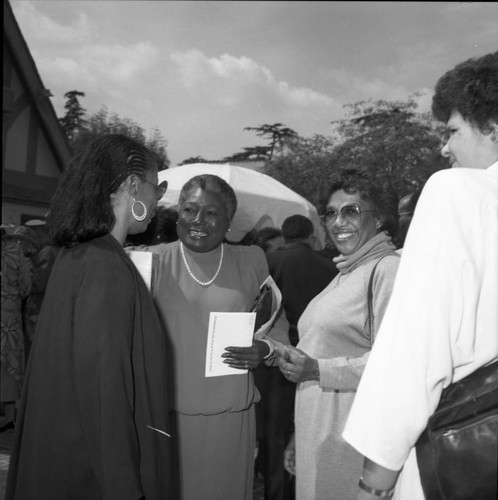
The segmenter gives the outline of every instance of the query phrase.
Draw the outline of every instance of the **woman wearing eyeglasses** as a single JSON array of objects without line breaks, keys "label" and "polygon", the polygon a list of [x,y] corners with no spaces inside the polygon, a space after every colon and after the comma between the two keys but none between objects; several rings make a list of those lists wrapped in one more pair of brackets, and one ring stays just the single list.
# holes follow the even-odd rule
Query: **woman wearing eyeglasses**
[{"label": "woman wearing eyeglasses", "polygon": [[149,150],[134,140],[121,135],[104,135],[95,140],[76,163],[68,167],[62,175],[52,202],[48,223],[51,239],[61,248],[51,273],[37,325],[17,421],[5,499],[81,499],[162,500],[169,497],[169,432],[166,384],[167,376],[165,334],[145,283],[123,248],[126,235],[144,232],[166,187],[157,185],[157,164]]},{"label": "woman wearing eyeglasses", "polygon": [[329,234],[340,255],[334,259],[340,272],[328,286],[308,306],[298,322],[299,342],[296,348],[288,347],[286,357],[280,359],[280,369],[288,379],[297,383],[295,414],[295,437],[289,444],[285,457],[287,467],[296,473],[296,498],[300,500],[311,499],[350,499],[356,495],[358,477],[363,465],[363,457],[342,439],[341,434],[351,406],[376,333],[389,300],[399,260],[391,239],[396,231],[398,223],[397,207],[398,199],[389,182],[384,182],[362,170],[346,169],[337,173],[330,186],[326,206],[322,218]]},{"label": "woman wearing eyeglasses", "polygon": [[[449,454],[433,452],[434,460],[427,460],[427,454],[419,455],[416,444],[440,402],[444,390],[482,368],[490,365],[498,360],[498,51],[475,58],[465,60],[443,74],[437,82],[432,100],[432,113],[437,120],[447,124],[448,140],[440,152],[453,167],[433,174],[422,191],[408,235],[393,295],[379,334],[379,339],[366,370],[344,432],[345,439],[366,457],[356,498],[367,500],[382,497],[400,500],[418,500],[440,498],[497,499],[496,406],[487,409],[485,425],[471,426],[459,405],[459,415],[454,414],[454,429],[467,429],[468,439],[457,432],[449,432],[455,445]],[[461,451],[462,460],[454,459],[453,450]],[[471,393],[464,389],[451,393],[457,396]],[[496,380],[496,375],[487,373],[488,382]],[[476,404],[475,416],[481,414]]]}]

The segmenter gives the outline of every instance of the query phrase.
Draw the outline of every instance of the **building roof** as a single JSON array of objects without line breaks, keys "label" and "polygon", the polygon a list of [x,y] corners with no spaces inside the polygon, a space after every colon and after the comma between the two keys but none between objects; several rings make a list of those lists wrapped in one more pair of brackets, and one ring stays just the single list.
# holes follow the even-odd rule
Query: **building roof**
[{"label": "building roof", "polygon": [[4,41],[10,49],[15,62],[16,68],[20,75],[32,100],[32,104],[36,109],[40,118],[41,125],[45,131],[47,138],[53,146],[53,150],[57,157],[58,161],[58,165],[62,168],[68,164],[71,158],[71,149],[65,134],[60,125],[50,98],[51,94],[49,90],[45,88],[27,44],[13,13],[12,9],[8,0],[4,0]]}]

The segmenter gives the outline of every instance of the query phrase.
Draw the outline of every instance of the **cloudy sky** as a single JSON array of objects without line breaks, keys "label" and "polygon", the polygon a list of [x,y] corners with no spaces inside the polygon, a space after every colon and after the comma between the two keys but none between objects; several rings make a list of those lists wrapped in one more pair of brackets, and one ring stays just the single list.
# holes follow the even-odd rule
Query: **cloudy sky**
[{"label": "cloudy sky", "polygon": [[9,0],[45,85],[54,95],[52,101],[59,117],[63,115],[64,92],[77,89],[87,95],[80,101],[90,114],[107,105],[109,112],[133,119],[149,132],[156,126],[168,142],[168,154],[173,165],[193,155],[213,160],[238,152],[244,147],[262,144],[253,132],[243,131],[244,127],[279,122],[305,136],[332,133],[331,121],[345,116],[345,104],[371,99],[402,100],[416,92],[421,92],[420,110],[428,111],[433,87],[438,77],[457,63],[498,49],[498,2],[361,2],[263,1],[35,0]]}]

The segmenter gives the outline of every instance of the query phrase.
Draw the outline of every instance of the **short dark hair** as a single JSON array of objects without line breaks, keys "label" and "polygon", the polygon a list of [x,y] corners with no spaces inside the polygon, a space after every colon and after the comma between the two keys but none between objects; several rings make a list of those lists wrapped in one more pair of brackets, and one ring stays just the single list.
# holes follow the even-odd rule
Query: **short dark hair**
[{"label": "short dark hair", "polygon": [[358,192],[362,199],[371,203],[383,220],[382,230],[387,232],[392,238],[396,233],[398,226],[398,196],[393,186],[391,181],[387,175],[372,172],[365,169],[345,167],[337,170],[332,177],[329,186],[327,198],[322,199],[321,206],[322,213],[324,212],[331,195],[337,191],[342,190],[350,194]]},{"label": "short dark hair", "polygon": [[108,234],[116,222],[111,202],[111,195],[117,192],[123,182],[131,175],[136,175],[141,179],[145,178],[146,172],[156,163],[149,160],[154,158],[150,151],[143,145],[137,141],[121,134],[107,134],[99,137],[87,146],[82,155],[74,159],[72,163],[61,175],[56,192],[52,200],[47,224],[52,241],[59,246],[72,246]]},{"label": "short dark hair", "polygon": [[256,232],[254,239],[253,244],[262,248],[265,253],[268,251],[270,244],[269,246],[268,242],[278,237],[282,237],[282,233],[280,229],[273,227],[264,227]]},{"label": "short dark hair", "polygon": [[435,93],[432,100],[432,112],[435,118],[442,122],[448,122],[453,111],[457,111],[464,119],[477,127],[482,133],[487,134],[491,133],[491,123],[498,123],[498,51],[478,58],[471,58],[459,64],[439,78],[435,88]]},{"label": "short dark hair", "polygon": [[[406,203],[404,207],[403,213],[406,215],[413,215],[414,212],[423,188],[423,186],[417,188],[399,200],[399,204],[404,199]],[[400,213],[398,209],[399,214]]]},{"label": "short dark hair", "polygon": [[299,214],[295,214],[286,218],[282,225],[282,237],[286,243],[299,240],[303,240],[309,238],[314,232],[314,226],[311,220],[307,217]]},{"label": "short dark hair", "polygon": [[179,207],[185,201],[189,192],[194,188],[211,191],[220,195],[227,211],[230,220],[232,220],[235,214],[237,207],[237,198],[233,189],[225,180],[218,176],[210,174],[202,174],[193,177],[185,183],[181,190],[179,197]]},{"label": "short dark hair", "polygon": [[153,243],[170,242],[178,240],[178,237],[176,229],[176,225],[179,215],[175,209],[167,207],[158,207],[156,211],[157,222],[155,226],[155,230]]},{"label": "short dark hair", "polygon": [[404,200],[406,204],[404,206],[402,211],[398,210],[399,219],[398,230],[393,240],[396,247],[398,248],[402,248],[417,204],[423,188],[422,185],[404,197],[399,200],[399,205]]}]

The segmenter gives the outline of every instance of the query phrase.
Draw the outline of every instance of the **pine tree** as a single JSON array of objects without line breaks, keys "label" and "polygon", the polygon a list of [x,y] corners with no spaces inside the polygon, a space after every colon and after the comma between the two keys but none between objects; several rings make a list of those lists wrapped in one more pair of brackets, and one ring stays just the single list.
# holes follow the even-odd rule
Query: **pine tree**
[{"label": "pine tree", "polygon": [[65,93],[66,102],[64,107],[66,111],[64,117],[58,119],[71,144],[73,143],[78,135],[79,134],[86,129],[87,122],[84,118],[86,111],[81,105],[78,98],[86,96],[84,93],[76,90],[73,90]]}]

